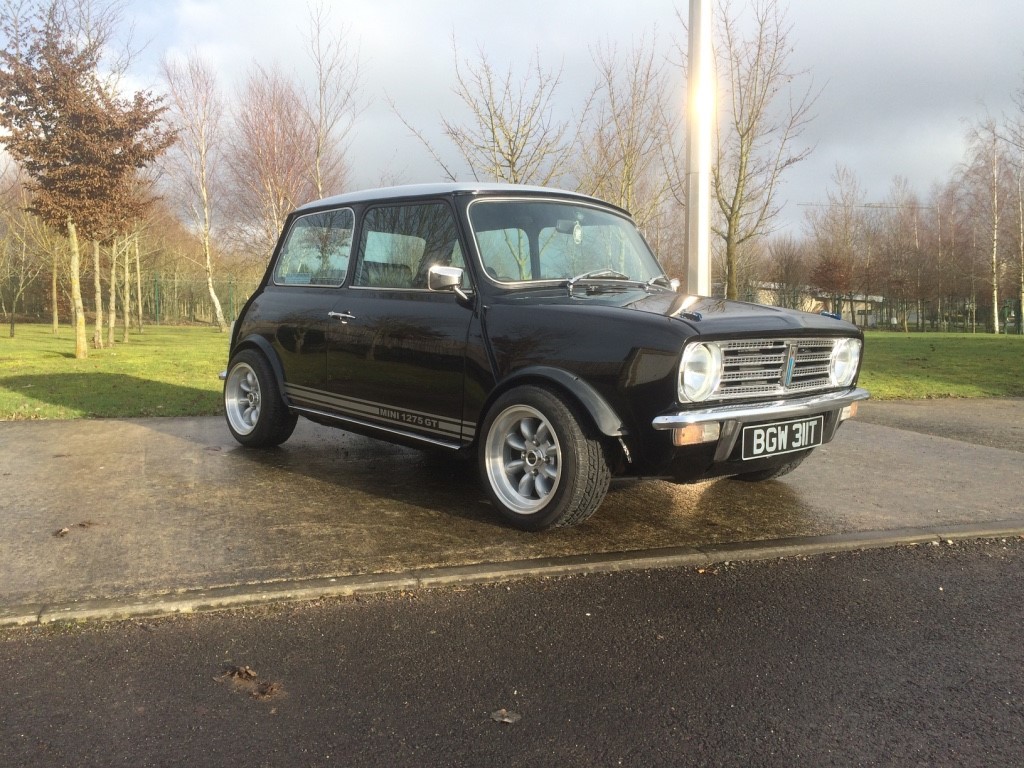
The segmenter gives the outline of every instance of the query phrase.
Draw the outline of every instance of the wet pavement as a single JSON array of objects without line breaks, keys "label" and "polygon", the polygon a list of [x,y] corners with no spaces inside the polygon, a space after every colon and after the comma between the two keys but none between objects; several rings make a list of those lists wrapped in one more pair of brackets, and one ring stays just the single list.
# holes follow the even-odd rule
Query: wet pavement
[{"label": "wet pavement", "polygon": [[484,499],[472,463],[392,446],[301,421],[291,441],[273,451],[246,451],[231,439],[222,418],[0,423],[0,624],[160,613],[273,599],[494,578],[545,571],[602,569],[769,556],[804,550],[840,549],[938,537],[1024,533],[1024,399],[864,404],[861,414],[790,476],[760,485],[721,480],[693,486],[674,486],[660,481],[618,482],[593,518],[580,527],[538,534],[524,533],[503,525]]}]

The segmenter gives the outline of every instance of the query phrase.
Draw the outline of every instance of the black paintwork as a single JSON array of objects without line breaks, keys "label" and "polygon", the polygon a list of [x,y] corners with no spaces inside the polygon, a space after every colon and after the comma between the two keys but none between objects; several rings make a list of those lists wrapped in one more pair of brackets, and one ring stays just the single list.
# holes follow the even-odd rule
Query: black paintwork
[{"label": "black paintwork", "polygon": [[[466,210],[469,202],[489,195],[561,197],[595,203],[591,199],[547,189],[503,186],[433,185],[344,195],[304,206],[289,217],[285,232],[298,215],[343,206],[355,211],[357,244],[361,216],[373,202],[446,202],[456,216],[471,286],[464,299],[450,292],[353,288],[351,271],[341,287],[275,285],[272,276],[280,244],[258,289],[242,310],[234,328],[230,353],[255,345],[271,358],[289,406],[315,421],[410,445],[436,444],[457,450],[470,447],[490,403],[506,389],[531,380],[561,390],[576,400],[614,449],[621,438],[628,451],[610,451],[615,472],[668,477],[683,481],[770,467],[792,458],[784,456],[757,462],[714,462],[715,444],[683,449],[672,447],[670,432],[653,430],[652,418],[679,409],[676,378],[682,349],[690,340],[773,336],[862,336],[854,326],[830,317],[725,300],[688,296],[662,287],[627,284],[578,285],[571,291],[558,282],[504,285],[487,277],[476,258]],[[829,439],[837,426],[837,414],[832,413],[826,431]],[[353,316],[343,321],[328,316],[329,311]]]}]

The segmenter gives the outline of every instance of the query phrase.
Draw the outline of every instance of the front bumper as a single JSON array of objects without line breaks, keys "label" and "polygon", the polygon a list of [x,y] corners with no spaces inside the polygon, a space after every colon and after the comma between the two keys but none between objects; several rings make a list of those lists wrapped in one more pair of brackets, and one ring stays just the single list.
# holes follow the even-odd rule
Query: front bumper
[{"label": "front bumper", "polygon": [[[812,395],[798,398],[756,403],[736,404],[725,404],[692,410],[684,410],[659,416],[652,421],[652,427],[656,430],[667,430],[680,429],[689,426],[716,423],[720,424],[720,435],[714,461],[725,461],[731,454],[744,424],[803,417],[840,410],[870,397],[868,391],[858,387],[846,390]],[[838,425],[838,418],[830,430],[829,439]]]}]

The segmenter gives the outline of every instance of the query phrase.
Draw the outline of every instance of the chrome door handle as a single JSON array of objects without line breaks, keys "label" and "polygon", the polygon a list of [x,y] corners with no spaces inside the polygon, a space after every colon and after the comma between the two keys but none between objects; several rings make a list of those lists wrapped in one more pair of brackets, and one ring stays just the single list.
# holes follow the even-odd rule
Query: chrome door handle
[{"label": "chrome door handle", "polygon": [[328,317],[333,319],[337,319],[341,320],[342,324],[347,324],[348,320],[353,320],[356,318],[353,314],[346,312],[332,312],[334,311],[328,313]]}]

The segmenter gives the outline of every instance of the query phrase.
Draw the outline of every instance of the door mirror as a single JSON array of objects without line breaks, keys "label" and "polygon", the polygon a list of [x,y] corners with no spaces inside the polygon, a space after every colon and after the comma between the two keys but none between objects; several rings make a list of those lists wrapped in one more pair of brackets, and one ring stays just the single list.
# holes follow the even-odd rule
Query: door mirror
[{"label": "door mirror", "polygon": [[464,272],[462,268],[448,266],[432,265],[428,272],[428,288],[432,291],[451,291],[464,301],[468,298],[461,288]]}]

